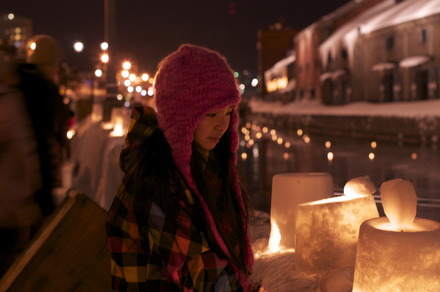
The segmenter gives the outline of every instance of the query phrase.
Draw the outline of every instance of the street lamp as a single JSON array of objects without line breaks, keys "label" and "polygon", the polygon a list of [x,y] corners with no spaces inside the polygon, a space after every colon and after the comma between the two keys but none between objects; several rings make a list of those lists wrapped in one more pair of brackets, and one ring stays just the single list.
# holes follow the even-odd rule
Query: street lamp
[{"label": "street lamp", "polygon": [[109,54],[107,53],[103,53],[100,58],[102,62],[106,64],[107,63],[109,62]]},{"label": "street lamp", "polygon": [[100,46],[103,51],[109,50],[108,49],[109,46],[107,42],[102,42]]},{"label": "street lamp", "polygon": [[84,44],[82,42],[78,41],[73,44],[73,49],[74,47],[75,52],[80,53],[84,50]]}]

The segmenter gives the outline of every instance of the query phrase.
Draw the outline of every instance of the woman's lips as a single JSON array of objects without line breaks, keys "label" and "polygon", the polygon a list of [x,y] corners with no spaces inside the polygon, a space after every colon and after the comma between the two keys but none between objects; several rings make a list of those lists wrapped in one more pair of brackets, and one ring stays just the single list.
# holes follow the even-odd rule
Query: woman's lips
[{"label": "woman's lips", "polygon": [[221,137],[216,138],[218,137],[208,137],[208,141],[209,140],[213,142],[219,142],[220,138]]}]

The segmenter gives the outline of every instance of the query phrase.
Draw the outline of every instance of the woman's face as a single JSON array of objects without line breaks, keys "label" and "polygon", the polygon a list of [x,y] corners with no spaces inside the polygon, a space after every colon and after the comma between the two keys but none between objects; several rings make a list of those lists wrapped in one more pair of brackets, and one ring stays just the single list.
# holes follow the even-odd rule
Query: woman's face
[{"label": "woman's face", "polygon": [[216,146],[220,139],[226,131],[228,129],[231,116],[234,109],[235,105],[231,105],[224,108],[214,112],[211,112],[204,116],[198,125],[194,133],[194,140],[199,147],[207,151],[211,150]]}]

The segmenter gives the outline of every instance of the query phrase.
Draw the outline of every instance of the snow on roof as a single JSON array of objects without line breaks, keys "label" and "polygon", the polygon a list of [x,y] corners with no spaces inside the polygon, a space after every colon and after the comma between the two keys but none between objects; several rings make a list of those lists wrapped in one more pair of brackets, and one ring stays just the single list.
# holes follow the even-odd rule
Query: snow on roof
[{"label": "snow on roof", "polygon": [[296,61],[296,55],[294,54],[292,54],[284,58],[277,62],[277,63],[267,70],[264,72],[266,78],[274,74],[276,75],[280,73],[280,71],[290,64]]},{"label": "snow on roof", "polygon": [[384,11],[368,22],[361,26],[361,31],[363,34],[378,30],[384,28],[397,25],[406,22],[427,17],[433,15],[440,13],[440,1],[436,0],[406,0]]},{"label": "snow on roof", "polygon": [[332,34],[326,41],[321,44],[320,49],[321,59],[326,67],[328,51],[334,56],[340,51],[341,47],[347,48],[350,57],[353,57],[352,50],[359,34],[364,34],[388,27],[394,26],[406,22],[426,17],[440,13],[440,0],[406,0],[397,4],[392,0],[386,0],[369,9],[341,27]]},{"label": "snow on roof", "polygon": [[[340,51],[341,47],[344,47],[348,49],[349,53],[352,52],[353,47],[358,35],[358,28],[362,25],[367,23],[373,18],[377,16],[382,11],[386,10],[396,4],[394,0],[385,0],[367,10],[342,26],[331,35],[326,41],[322,43],[320,47],[321,59],[326,67],[328,51],[334,56]],[[350,57],[353,54],[349,54]]]}]

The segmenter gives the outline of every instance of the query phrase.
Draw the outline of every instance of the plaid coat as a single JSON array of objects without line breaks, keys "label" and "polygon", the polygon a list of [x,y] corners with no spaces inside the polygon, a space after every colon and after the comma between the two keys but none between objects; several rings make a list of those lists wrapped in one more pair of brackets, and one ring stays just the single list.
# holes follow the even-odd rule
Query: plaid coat
[{"label": "plaid coat", "polygon": [[[179,208],[178,212],[170,214],[151,201],[147,207],[147,225],[148,242],[144,241],[140,234],[139,227],[135,214],[133,201],[129,197],[116,196],[108,214],[107,230],[108,234],[108,245],[111,252],[111,267],[113,291],[249,291],[248,287],[244,288],[238,280],[237,269],[226,259],[221,257],[212,249],[207,241],[206,236],[197,225],[197,220],[205,220],[201,218],[197,218],[191,210],[196,203],[193,196],[181,177],[177,173],[177,177],[170,177],[180,188],[169,196],[178,199]],[[154,113],[149,107],[133,112],[129,133],[126,140],[126,149],[137,144],[139,136],[149,136],[153,132],[155,123]]]}]

